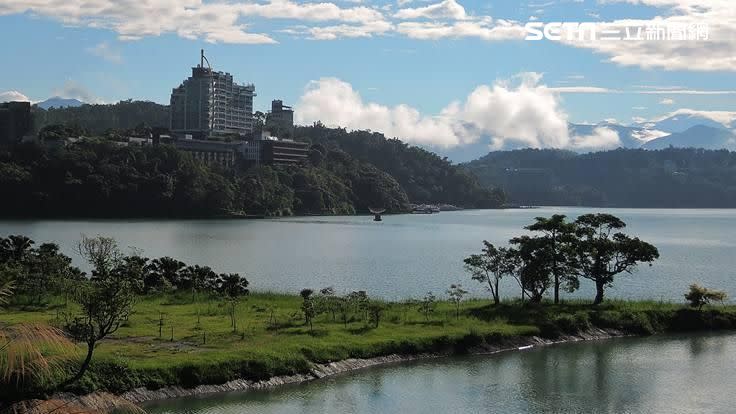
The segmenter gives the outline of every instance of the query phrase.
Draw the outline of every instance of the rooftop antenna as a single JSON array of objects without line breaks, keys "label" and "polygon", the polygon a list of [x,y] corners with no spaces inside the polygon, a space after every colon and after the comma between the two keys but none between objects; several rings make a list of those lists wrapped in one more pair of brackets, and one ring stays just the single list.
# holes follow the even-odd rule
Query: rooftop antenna
[{"label": "rooftop antenna", "polygon": [[206,61],[210,70],[212,69],[209,60],[205,57],[204,50],[205,49],[201,49],[201,62],[200,67],[204,68],[204,62]]}]

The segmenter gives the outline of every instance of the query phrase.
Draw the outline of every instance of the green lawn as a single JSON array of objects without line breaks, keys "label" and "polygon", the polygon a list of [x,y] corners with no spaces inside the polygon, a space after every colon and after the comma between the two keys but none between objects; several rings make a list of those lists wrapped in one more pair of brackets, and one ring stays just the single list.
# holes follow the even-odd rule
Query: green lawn
[{"label": "green lawn", "polygon": [[[307,371],[311,362],[323,362],[355,357],[368,357],[393,353],[414,353],[444,350],[461,350],[469,345],[511,336],[538,335],[553,337],[562,333],[571,333],[593,326],[617,328],[637,333],[652,333],[669,330],[736,327],[736,306],[710,308],[701,312],[685,309],[683,305],[657,302],[608,302],[595,308],[583,302],[574,302],[561,305],[523,306],[517,303],[504,303],[497,307],[484,300],[468,300],[461,304],[460,317],[456,319],[454,304],[439,301],[435,312],[427,320],[417,309],[417,305],[387,303],[379,328],[373,328],[358,314],[353,314],[347,326],[329,314],[321,314],[315,319],[313,331],[305,324],[300,309],[300,296],[256,292],[240,303],[237,312],[237,330],[233,332],[225,306],[216,297],[192,303],[191,295],[140,298],[129,321],[112,336],[99,343],[91,370],[80,390],[105,389],[118,392],[140,386],[184,385],[190,386],[202,383],[217,383],[240,377],[259,379]],[[49,306],[41,310],[24,310],[14,307],[0,312],[0,321],[4,323],[39,322],[55,324],[73,309],[53,300]],[[159,322],[162,317],[164,322],[159,336]]]}]

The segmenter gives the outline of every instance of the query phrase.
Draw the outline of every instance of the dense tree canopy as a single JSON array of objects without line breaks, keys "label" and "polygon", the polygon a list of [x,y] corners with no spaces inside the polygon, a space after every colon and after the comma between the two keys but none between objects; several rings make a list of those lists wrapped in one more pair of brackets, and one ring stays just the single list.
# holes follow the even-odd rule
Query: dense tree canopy
[{"label": "dense tree canopy", "polygon": [[512,203],[527,205],[571,205],[590,206],[679,208],[736,207],[736,153],[723,150],[682,149],[671,148],[657,151],[625,149],[585,154],[580,154],[559,150],[540,150],[532,149],[496,152],[464,165],[466,169],[476,175],[484,185],[503,188]]},{"label": "dense tree canopy", "polygon": [[570,293],[580,288],[580,279],[587,279],[595,283],[596,294],[593,304],[597,305],[603,301],[605,289],[613,284],[614,277],[622,273],[632,273],[640,263],[650,264],[660,257],[656,247],[635,237],[630,237],[622,232],[626,225],[621,219],[607,213],[580,215],[574,222],[567,222],[565,215],[554,215],[548,218],[536,217],[534,223],[524,228],[542,235],[514,237],[510,240],[511,248],[498,248],[484,240],[482,254],[474,254],[464,260],[465,267],[475,281],[488,284],[496,306],[500,303],[499,280],[505,275],[512,275],[522,289],[521,298],[528,297],[531,302],[540,303],[549,288],[553,287],[554,304],[560,303],[559,288],[563,285]]},{"label": "dense tree canopy", "polygon": [[410,201],[414,203],[447,203],[469,208],[497,208],[505,201],[502,191],[483,188],[472,174],[433,153],[418,147],[409,145],[397,139],[386,138],[383,134],[369,131],[348,131],[338,128],[327,128],[318,123],[312,126],[296,128],[294,132],[296,139],[308,141],[326,148],[339,148],[358,160],[370,163],[380,170],[394,177],[405,191]]},{"label": "dense tree canopy", "polygon": [[51,108],[47,110],[37,107],[33,107],[34,129],[39,130],[46,126],[56,124],[75,125],[91,134],[100,135],[109,130],[123,130],[132,129],[141,124],[147,125],[151,127],[169,127],[169,107],[151,102],[126,100],[113,104],[86,104],[79,107]]},{"label": "dense tree canopy", "polygon": [[[0,149],[0,188],[7,200],[0,207],[0,214],[20,216],[93,217],[206,217],[237,214],[266,215],[367,213],[370,207],[383,207],[389,212],[407,211],[410,203],[446,203],[469,207],[499,207],[503,193],[483,189],[470,174],[431,153],[366,132],[349,133],[317,127],[298,129],[314,142],[307,163],[290,166],[239,166],[231,171],[210,167],[169,145],[151,146],[121,146],[108,139],[87,139],[65,145],[49,146],[27,143]],[[81,127],[51,126],[44,129],[42,135],[55,139],[71,134]]]}]

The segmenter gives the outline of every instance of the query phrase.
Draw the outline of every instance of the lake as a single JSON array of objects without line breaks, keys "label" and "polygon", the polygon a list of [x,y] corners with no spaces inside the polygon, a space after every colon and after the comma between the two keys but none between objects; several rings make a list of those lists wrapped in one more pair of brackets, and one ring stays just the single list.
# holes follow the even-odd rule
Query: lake
[{"label": "lake", "polygon": [[[524,232],[522,227],[531,223],[534,217],[562,213],[572,218],[590,212],[608,212],[619,216],[629,224],[626,231],[654,244],[660,249],[661,257],[652,267],[642,266],[634,275],[620,275],[607,297],[662,299],[679,301],[690,283],[696,282],[736,294],[736,210],[593,209],[585,208],[541,208],[502,210],[473,210],[424,215],[405,215],[385,216],[383,222],[373,222],[370,216],[311,217],[262,220],[0,220],[0,235],[25,234],[38,242],[54,241],[81,266],[85,267],[73,250],[81,234],[113,236],[124,246],[136,246],[148,257],[171,256],[190,264],[208,265],[218,272],[238,272],[247,276],[253,289],[296,293],[303,288],[335,287],[338,292],[365,290],[371,295],[392,299],[423,296],[428,290],[442,295],[451,283],[461,283],[478,296],[486,294],[482,286],[471,280],[462,267],[463,258],[480,250],[483,238],[499,245]],[[570,296],[592,298],[594,288],[584,280],[582,290]],[[516,295],[518,288],[512,280],[506,280],[501,294]]]},{"label": "lake", "polygon": [[510,414],[523,413],[658,413],[679,414],[734,413],[736,381],[736,334],[707,334],[698,336],[669,336],[645,338],[628,338],[557,345],[488,356],[453,357],[371,368],[298,385],[290,385],[272,390],[210,395],[164,401],[145,406],[152,414],[319,413],[469,413],[494,412]]}]

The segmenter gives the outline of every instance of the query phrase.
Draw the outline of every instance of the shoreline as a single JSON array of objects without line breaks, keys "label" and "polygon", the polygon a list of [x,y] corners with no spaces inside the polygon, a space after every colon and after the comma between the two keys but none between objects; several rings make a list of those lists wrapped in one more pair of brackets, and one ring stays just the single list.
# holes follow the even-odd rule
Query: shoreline
[{"label": "shoreline", "polygon": [[74,403],[85,408],[100,410],[109,410],[120,406],[120,399],[138,405],[165,401],[173,399],[233,392],[245,392],[266,389],[274,389],[285,385],[300,384],[368,368],[421,360],[450,357],[456,355],[469,355],[488,356],[506,352],[522,351],[539,347],[585,341],[593,341],[636,336],[642,336],[615,329],[591,328],[572,335],[566,334],[554,339],[549,339],[538,336],[522,336],[512,337],[495,342],[486,342],[470,348],[465,353],[449,350],[430,353],[410,354],[392,354],[370,358],[349,358],[344,360],[312,365],[308,372],[282,376],[275,376],[265,380],[255,381],[240,379],[229,381],[223,384],[205,384],[190,388],[178,386],[169,386],[154,390],[139,388],[117,395],[104,392],[95,392],[80,396],[69,393],[55,394],[52,398]]}]

